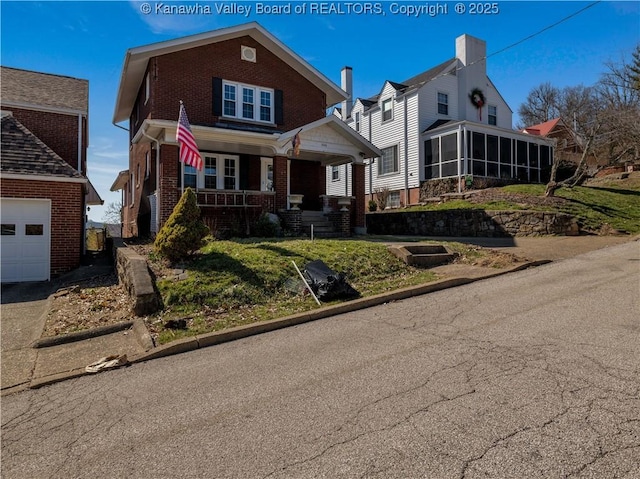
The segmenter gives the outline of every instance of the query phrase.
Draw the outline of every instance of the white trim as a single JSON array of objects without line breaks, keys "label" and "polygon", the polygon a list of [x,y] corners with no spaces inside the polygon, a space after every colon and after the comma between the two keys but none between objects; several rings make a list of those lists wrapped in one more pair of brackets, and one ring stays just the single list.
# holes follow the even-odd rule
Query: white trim
[{"label": "white trim", "polygon": [[[384,124],[388,122],[390,122],[394,120],[394,101],[393,97],[389,97],[387,98],[381,99],[380,105],[381,113],[381,123]],[[389,103],[390,107],[389,111],[391,114],[390,118],[386,119],[384,117],[385,113],[384,106],[387,103]]]},{"label": "white trim", "polygon": [[[222,118],[229,118],[241,121],[245,121],[271,125],[275,125],[275,92],[273,89],[239,82],[228,81],[223,79],[222,84],[222,98],[223,102],[222,109]],[[233,100],[235,104],[235,115],[229,115],[225,113],[225,86],[233,87],[235,91],[235,100]],[[244,90],[251,90],[253,93],[253,118],[249,118],[245,117],[243,108],[244,104]],[[261,97],[263,92],[270,94],[270,120],[261,120]]]},{"label": "white trim", "polygon": [[14,108],[37,111],[55,113],[73,115],[80,115],[87,116],[89,111],[81,110],[71,109],[60,107],[40,105],[36,104],[21,102],[12,101],[8,101],[2,100],[3,110],[9,110],[10,108]]},{"label": "white trim", "polygon": [[[377,174],[379,178],[392,176],[400,174],[400,164],[399,153],[400,149],[398,143],[395,143],[381,149],[381,154],[379,160]],[[390,149],[391,148],[395,148],[395,162],[397,166],[396,170],[384,173],[381,172],[382,167],[384,164],[383,158],[384,154],[384,150]]]},{"label": "white trim", "polygon": [[0,174],[0,179],[10,179],[30,181],[48,181],[70,183],[87,183],[89,179],[85,178],[70,178],[64,177],[46,176],[42,176],[30,174],[1,173]]}]

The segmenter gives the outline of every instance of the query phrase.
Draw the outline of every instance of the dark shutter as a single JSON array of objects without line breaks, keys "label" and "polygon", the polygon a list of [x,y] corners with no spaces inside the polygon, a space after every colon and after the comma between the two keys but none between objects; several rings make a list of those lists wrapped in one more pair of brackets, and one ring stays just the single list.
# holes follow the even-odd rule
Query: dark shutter
[{"label": "dark shutter", "polygon": [[278,126],[284,124],[283,100],[283,90],[275,90],[275,99],[274,97],[275,105],[275,122]]},{"label": "dark shutter", "polygon": [[222,116],[223,95],[222,86],[222,79],[214,76],[213,81],[213,116]]}]

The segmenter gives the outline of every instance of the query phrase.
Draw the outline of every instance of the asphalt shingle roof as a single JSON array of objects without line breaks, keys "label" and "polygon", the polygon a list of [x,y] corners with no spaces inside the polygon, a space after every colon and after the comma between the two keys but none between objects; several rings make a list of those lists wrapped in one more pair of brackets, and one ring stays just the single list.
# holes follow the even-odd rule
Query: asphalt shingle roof
[{"label": "asphalt shingle roof", "polygon": [[[447,69],[456,59],[455,57],[404,81],[400,83],[388,80],[389,83],[398,91],[404,92],[411,89],[419,87],[432,80],[444,73]],[[376,104],[380,96],[379,93],[367,99],[360,99],[361,103],[365,106],[365,110],[370,108]]]},{"label": "asphalt shingle roof", "polygon": [[33,176],[35,180],[39,176],[83,179],[84,177],[67,163],[36,136],[10,114],[3,114],[1,121],[1,141],[0,172],[6,174],[17,174]]},{"label": "asphalt shingle roof", "polygon": [[88,113],[88,80],[79,79],[71,77],[37,72],[2,66],[0,70],[1,96],[3,102],[10,103],[18,103],[48,107],[69,109]]}]

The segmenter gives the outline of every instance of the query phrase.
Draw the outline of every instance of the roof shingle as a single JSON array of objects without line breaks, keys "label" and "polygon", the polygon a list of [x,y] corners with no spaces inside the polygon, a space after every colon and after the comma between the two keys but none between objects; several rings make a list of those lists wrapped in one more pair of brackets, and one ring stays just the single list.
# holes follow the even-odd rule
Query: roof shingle
[{"label": "roof shingle", "polygon": [[4,103],[14,103],[73,110],[88,113],[88,81],[71,77],[37,72],[2,66],[0,70],[1,80],[1,98]]}]

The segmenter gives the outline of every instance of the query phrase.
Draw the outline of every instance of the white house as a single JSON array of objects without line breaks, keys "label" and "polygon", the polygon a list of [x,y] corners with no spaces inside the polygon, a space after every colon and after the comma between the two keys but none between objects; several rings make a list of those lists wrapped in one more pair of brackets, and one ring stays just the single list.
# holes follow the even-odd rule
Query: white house
[{"label": "white house", "polygon": [[[381,150],[384,156],[368,162],[365,172],[365,191],[368,199],[380,188],[388,188],[391,192],[388,205],[395,206],[414,204],[420,201],[420,186],[424,181],[447,178],[458,178],[457,184],[464,183],[460,179],[468,175],[491,178],[515,178],[535,182],[540,181],[540,171],[551,164],[553,152],[551,141],[512,130],[512,111],[486,73],[486,42],[468,35],[462,35],[456,39],[456,56],[401,83],[386,80],[379,94],[367,99],[358,98],[352,103],[352,69],[346,66],[342,71],[342,87],[349,97],[335,114]],[[349,195],[351,185],[349,164],[327,169],[327,194],[332,195]]]}]

